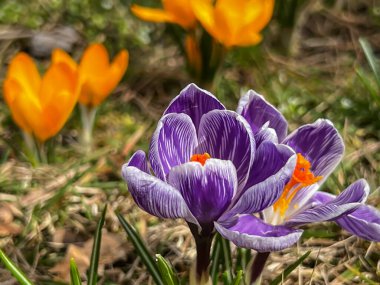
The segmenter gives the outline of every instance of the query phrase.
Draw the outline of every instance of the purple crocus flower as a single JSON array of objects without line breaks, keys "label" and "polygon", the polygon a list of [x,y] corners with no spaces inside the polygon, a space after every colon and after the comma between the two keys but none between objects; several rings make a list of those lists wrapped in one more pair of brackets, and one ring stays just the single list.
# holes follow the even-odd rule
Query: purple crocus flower
[{"label": "purple crocus flower", "polygon": [[290,146],[297,154],[297,163],[293,176],[283,190],[281,197],[272,205],[263,211],[260,219],[253,215],[239,215],[234,223],[226,223],[223,228],[217,225],[217,230],[226,238],[231,240],[238,246],[242,247],[253,248],[260,252],[274,251],[287,246],[282,246],[282,240],[276,237],[272,237],[272,244],[268,246],[259,245],[253,242],[251,237],[256,234],[257,229],[253,229],[253,224],[259,224],[263,231],[270,230],[274,227],[281,225],[290,229],[312,222],[334,221],[350,232],[362,238],[374,241],[380,241],[380,212],[374,208],[363,204],[368,197],[369,187],[365,180],[361,179],[355,182],[337,196],[318,191],[321,185],[325,181],[341,160],[344,150],[343,140],[336,129],[330,121],[321,119],[312,124],[304,125],[287,136],[287,122],[279,111],[271,105],[260,95],[250,90],[246,95],[241,98],[237,111],[249,122],[257,144],[263,144],[268,141],[277,142]]},{"label": "purple crocus flower", "polygon": [[[209,251],[215,226],[222,234],[235,223],[239,215],[247,215],[260,212],[274,203],[281,195],[282,191],[292,175],[296,162],[296,155],[290,147],[269,140],[263,141],[257,148],[253,131],[244,117],[233,111],[229,111],[211,94],[191,83],[172,101],[159,122],[151,141],[149,155],[150,170],[144,151],[137,151],[123,167],[122,174],[135,201],[141,208],[153,215],[163,218],[182,218],[186,220],[195,239],[197,247],[197,268],[198,278],[205,272],[209,263]],[[249,237],[253,248],[260,247],[268,249],[273,247],[273,238],[282,242],[278,249],[292,245],[299,239],[302,231],[282,226],[272,226],[268,229],[259,218],[248,224],[254,234]],[[244,228],[241,234],[245,233]]]}]

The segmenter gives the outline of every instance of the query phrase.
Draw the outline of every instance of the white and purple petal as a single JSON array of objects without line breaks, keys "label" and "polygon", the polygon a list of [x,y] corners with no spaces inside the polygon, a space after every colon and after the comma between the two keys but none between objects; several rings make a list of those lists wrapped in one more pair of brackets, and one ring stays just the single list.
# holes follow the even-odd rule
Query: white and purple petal
[{"label": "white and purple petal", "polygon": [[336,195],[333,195],[333,194],[321,191],[317,191],[313,196],[308,202],[308,205],[318,205],[325,204],[336,198]]},{"label": "white and purple petal", "polygon": [[[327,221],[333,220],[337,218],[346,213],[351,212],[357,208],[365,202],[368,196],[369,190],[369,185],[364,179],[360,179],[352,184],[345,190],[333,199],[328,202],[328,196],[318,196],[318,198],[322,203],[313,207],[309,208],[303,211],[302,209],[292,217],[286,221],[285,225],[292,226],[296,226],[309,223]],[[310,202],[314,201],[312,199]]]},{"label": "white and purple petal", "polygon": [[151,140],[149,156],[150,163],[154,172],[161,180],[166,181],[167,175],[172,167],[182,164],[189,161],[198,142],[195,128],[190,117],[185,114],[168,114],[161,118]]},{"label": "white and purple petal", "polygon": [[289,135],[282,143],[289,145],[295,152],[303,155],[311,164],[311,170],[315,176],[322,176],[323,178],[316,183],[308,187],[302,188],[296,195],[289,208],[294,208],[295,204],[301,207],[309,200],[340,162],[344,152],[344,145],[343,140],[334,126],[329,120],[319,119],[315,123],[302,126]]},{"label": "white and purple petal", "polygon": [[192,223],[197,224],[197,221],[191,213],[187,205],[180,192],[172,186],[157,178],[143,171],[136,167],[125,164],[122,169],[122,175],[127,184],[128,189],[136,203],[140,208],[153,215],[162,218],[183,218]]},{"label": "white and purple petal", "polygon": [[349,232],[362,238],[368,240],[373,241],[380,242],[380,211],[373,207],[368,205],[362,205],[354,211],[347,215],[344,215],[335,221],[343,228]]},{"label": "white and purple petal", "polygon": [[285,226],[275,226],[267,224],[257,217],[250,215],[243,215],[236,218],[237,220],[226,223],[215,222],[215,228],[223,237],[233,242],[236,246],[246,248],[253,249],[259,252],[269,252],[282,250],[295,244],[302,234],[302,230],[292,229]]},{"label": "white and purple petal", "polygon": [[164,114],[175,113],[184,113],[188,115],[192,120],[197,130],[202,116],[210,111],[215,109],[224,110],[225,108],[223,105],[214,95],[207,91],[198,87],[196,84],[191,83],[181,91],[179,95],[173,99],[164,113]]},{"label": "white and purple petal", "polygon": [[244,190],[241,194],[238,193],[233,208],[226,213],[226,216],[230,216],[236,214],[240,214],[257,213],[272,205],[281,195],[285,186],[291,177],[296,163],[296,155],[289,146],[275,144],[269,141],[268,141],[261,144],[256,153],[255,160],[251,170],[251,174]]},{"label": "white and purple petal", "polygon": [[282,143],[289,145],[296,153],[301,153],[311,164],[313,172],[315,176],[323,176],[325,179],[331,173],[340,162],[344,152],[344,144],[342,138],[332,123],[328,120],[322,119],[318,119],[315,123],[302,126],[290,134]]},{"label": "white and purple petal", "polygon": [[229,161],[225,161],[217,159],[208,159],[204,166],[197,162],[189,162],[173,168],[169,173],[168,180],[171,185],[180,191],[190,210],[200,224],[211,224],[219,218],[221,214],[225,211],[230,204],[232,199],[235,194],[237,186],[237,181],[236,170],[233,164]]},{"label": "white and purple petal", "polygon": [[269,127],[275,130],[279,141],[281,142],[286,136],[288,127],[287,122],[283,115],[272,105],[265,100],[264,97],[252,90],[250,90],[241,98],[238,105],[237,112],[243,116],[249,123],[252,129],[254,134],[256,135],[266,123],[269,123]]},{"label": "white and purple petal", "polygon": [[247,122],[243,117],[232,111],[222,110],[215,110],[208,113],[202,117],[198,133],[198,142],[199,144],[196,151],[198,153],[209,153],[214,158],[232,161],[236,168],[238,180],[239,188],[240,189],[244,186],[251,168],[254,159],[255,149],[255,143],[252,132]]},{"label": "white and purple petal", "polygon": [[266,141],[270,141],[274,143],[278,143],[278,140],[276,132],[274,129],[266,127],[263,127],[259,132],[254,135],[254,136],[256,143],[256,147],[258,148],[261,144],[262,142]]},{"label": "white and purple petal", "polygon": [[123,167],[123,169],[128,166],[135,167],[148,174],[149,174],[149,170],[146,158],[146,155],[144,151],[140,150],[138,150],[133,154],[129,160]]},{"label": "white and purple petal", "polygon": [[[354,211],[343,215],[336,219],[335,220],[336,223],[349,232],[362,238],[367,240],[380,242],[380,211],[373,207],[368,205],[361,205]],[[315,204],[324,204],[329,202],[335,198],[335,196],[331,194],[324,192],[318,192],[312,197],[311,202]]]}]

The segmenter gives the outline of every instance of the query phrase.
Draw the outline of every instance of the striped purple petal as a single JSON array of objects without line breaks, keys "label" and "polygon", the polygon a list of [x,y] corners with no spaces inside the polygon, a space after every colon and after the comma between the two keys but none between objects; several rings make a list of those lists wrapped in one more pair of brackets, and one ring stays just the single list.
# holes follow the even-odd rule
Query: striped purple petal
[{"label": "striped purple petal", "polygon": [[179,95],[173,99],[164,113],[164,115],[171,113],[185,113],[191,118],[196,129],[198,129],[202,116],[210,111],[215,109],[224,110],[225,108],[221,102],[213,95],[209,92],[200,88],[196,84],[191,83],[181,91]]},{"label": "striped purple petal", "polygon": [[155,216],[163,218],[184,218],[189,222],[197,224],[196,220],[191,213],[185,201],[179,191],[170,185],[155,177],[136,167],[125,164],[122,169],[122,175],[127,184],[130,193],[138,206],[147,212]]},{"label": "striped purple petal", "polygon": [[344,144],[342,138],[334,126],[329,120],[319,119],[315,123],[306,125],[303,126],[291,133],[282,143],[289,145],[296,153],[300,153],[311,163],[313,172],[315,176],[322,176],[326,178],[335,168],[342,158],[344,151]]},{"label": "striped purple petal", "polygon": [[269,123],[269,127],[275,130],[279,141],[281,142],[286,136],[288,127],[287,122],[283,115],[272,105],[265,100],[264,97],[252,90],[250,90],[240,99],[237,110],[237,113],[241,114],[249,123],[255,135],[258,133],[265,124]]},{"label": "striped purple petal", "polygon": [[204,166],[197,162],[190,162],[173,168],[169,174],[168,180],[171,185],[180,191],[190,210],[200,224],[211,224],[218,219],[231,203],[232,198],[236,192],[237,182],[236,170],[233,164],[229,161],[225,161],[217,159],[208,159]]},{"label": "striped purple petal", "polygon": [[141,150],[139,150],[135,152],[130,159],[123,167],[123,169],[127,166],[135,167],[148,174],[149,174],[149,170],[148,166],[145,152]]},{"label": "striped purple petal", "polygon": [[[309,223],[326,221],[333,220],[348,212],[352,211],[359,207],[362,203],[366,201],[369,191],[369,185],[364,179],[360,179],[351,185],[334,199],[327,201],[329,197],[321,197],[321,195],[318,196],[319,200],[325,202],[310,208],[309,208],[296,214],[288,220],[285,224],[289,226],[296,226]],[[312,202],[313,200],[309,201]]]},{"label": "striped purple petal", "polygon": [[289,145],[296,153],[301,153],[311,164],[311,170],[315,176],[322,176],[323,178],[316,183],[308,187],[302,188],[296,195],[289,208],[294,208],[295,205],[302,207],[306,201],[310,199],[318,189],[340,162],[344,152],[344,145],[343,140],[334,126],[329,120],[319,119],[315,123],[302,126],[289,135],[282,143]]},{"label": "striped purple petal", "polygon": [[238,193],[236,203],[231,210],[230,209],[226,215],[230,216],[236,214],[240,214],[257,213],[270,206],[280,197],[286,184],[292,175],[296,162],[296,155],[290,148],[284,145],[278,145],[268,141],[263,143],[258,149],[256,153],[255,160],[253,164],[249,179],[244,191],[240,196]]},{"label": "striped purple petal", "polygon": [[362,238],[368,240],[373,241],[380,242],[380,211],[375,208],[371,206],[366,205],[362,205],[351,213],[343,216],[335,221],[343,228],[349,232]]},{"label": "striped purple petal", "polygon": [[278,140],[276,132],[274,129],[266,127],[263,127],[259,132],[254,135],[256,143],[256,147],[258,148],[263,142],[268,141],[275,143],[278,143]]},{"label": "striped purple petal", "polygon": [[235,221],[225,224],[215,222],[214,224],[217,231],[225,238],[233,242],[236,246],[246,248],[253,249],[259,252],[269,252],[282,250],[291,246],[302,236],[302,230],[292,229],[285,226],[275,226],[267,224],[257,217],[250,215],[240,215]]},{"label": "striped purple petal", "polygon": [[189,161],[197,144],[196,130],[189,116],[185,114],[168,114],[161,118],[151,140],[149,156],[150,163],[154,172],[161,180],[166,181],[167,175],[172,167],[182,164]]},{"label": "striped purple petal", "polygon": [[[360,205],[355,211],[342,215],[334,221],[344,229],[353,234],[367,240],[380,242],[380,211],[377,209],[369,205]],[[335,198],[335,196],[331,194],[324,192],[317,192],[312,199],[312,202],[318,204],[323,204],[329,202]]]},{"label": "striped purple petal", "polygon": [[255,142],[249,125],[243,117],[234,112],[225,110],[214,110],[203,116],[199,127],[198,138],[199,144],[196,151],[198,153],[209,153],[214,158],[232,161],[236,168],[239,186],[239,189],[244,186],[254,159],[255,149]]}]

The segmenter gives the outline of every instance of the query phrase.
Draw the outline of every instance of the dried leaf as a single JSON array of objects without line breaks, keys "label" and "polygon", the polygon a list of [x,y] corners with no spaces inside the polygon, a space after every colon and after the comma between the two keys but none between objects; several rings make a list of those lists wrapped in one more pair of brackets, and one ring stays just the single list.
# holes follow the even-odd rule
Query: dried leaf
[{"label": "dried leaf", "polygon": [[[74,258],[81,276],[85,276],[85,273],[90,264],[90,260],[92,247],[94,241],[92,237],[84,243],[83,246],[79,246],[72,244],[69,245],[64,259],[60,262],[55,265],[50,271],[56,274],[56,278],[65,281],[70,282],[70,259]],[[102,240],[100,252],[99,267],[99,272],[100,276],[104,270],[104,265],[111,264],[120,259],[123,258],[126,254],[123,243],[122,238],[118,235],[103,231]],[[62,237],[55,237],[58,239],[63,238]],[[63,233],[61,231],[60,235]]]}]

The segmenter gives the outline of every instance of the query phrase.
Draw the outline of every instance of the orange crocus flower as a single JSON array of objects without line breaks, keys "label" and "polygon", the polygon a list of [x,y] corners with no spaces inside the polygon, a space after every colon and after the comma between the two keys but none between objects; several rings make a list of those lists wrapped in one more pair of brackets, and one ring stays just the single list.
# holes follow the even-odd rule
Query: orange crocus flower
[{"label": "orange crocus flower", "polygon": [[101,44],[91,44],[85,51],[79,64],[79,66],[65,51],[57,49],[53,51],[52,58],[53,63],[63,62],[78,70],[79,82],[79,102],[89,108],[97,107],[112,91],[117,85],[123,76],[127,68],[129,55],[127,51],[123,50],[119,52],[111,63],[110,62],[108,53],[105,47]]},{"label": "orange crocus flower", "polygon": [[181,26],[185,29],[190,29],[195,27],[196,23],[196,18],[192,9],[191,4],[191,0],[162,0],[163,9],[159,9],[143,7],[138,5],[132,5],[131,10],[135,15],[143,20],[153,22],[167,22],[177,24]]},{"label": "orange crocus flower", "polygon": [[194,14],[205,29],[210,35],[226,47],[254,45],[260,42],[262,38],[260,34],[261,30],[266,26],[272,17],[274,6],[274,0],[217,0],[214,6],[213,2],[202,0],[192,0],[191,2]]},{"label": "orange crocus flower", "polygon": [[58,133],[66,122],[74,107],[78,99],[77,86],[77,75],[75,69],[64,63],[52,64],[48,69],[42,78],[41,77],[34,62],[31,57],[21,51],[11,60],[3,86],[3,91],[5,100],[11,110],[12,116],[16,124],[27,133],[34,135],[41,143],[52,137]]}]

